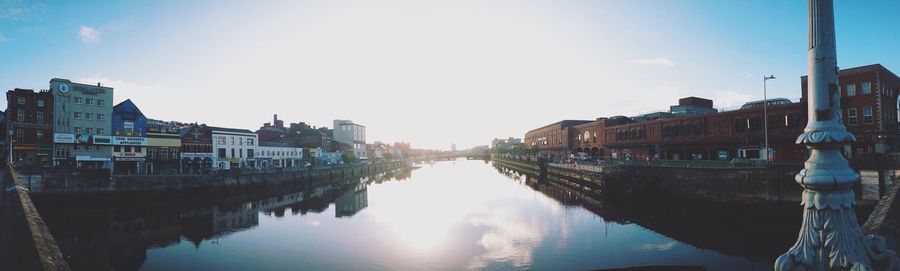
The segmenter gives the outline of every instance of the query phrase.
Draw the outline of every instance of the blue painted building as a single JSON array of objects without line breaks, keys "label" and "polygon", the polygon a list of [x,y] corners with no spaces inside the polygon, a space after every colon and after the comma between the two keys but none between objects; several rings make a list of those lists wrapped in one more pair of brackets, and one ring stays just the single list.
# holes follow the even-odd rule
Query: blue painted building
[{"label": "blue painted building", "polygon": [[113,107],[111,129],[113,136],[126,136],[145,137],[146,135],[147,119],[137,106],[129,99],[127,99]]},{"label": "blue painted building", "polygon": [[111,120],[111,127],[112,135],[109,139],[109,144],[112,145],[113,174],[144,174],[146,171],[146,162],[148,149],[147,128],[147,119],[137,106],[129,99],[114,106],[112,111]]}]

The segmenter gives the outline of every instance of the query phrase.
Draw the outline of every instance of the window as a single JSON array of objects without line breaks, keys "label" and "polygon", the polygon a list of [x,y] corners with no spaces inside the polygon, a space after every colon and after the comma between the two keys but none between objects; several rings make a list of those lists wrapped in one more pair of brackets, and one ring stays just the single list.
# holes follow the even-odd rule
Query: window
[{"label": "window", "polygon": [[82,115],[81,112],[73,112],[73,118],[76,119],[81,119]]},{"label": "window", "polygon": [[872,107],[870,106],[864,106],[863,109],[863,116],[864,124],[869,125],[873,123],[873,116]]},{"label": "window", "polygon": [[36,105],[38,107],[44,107],[45,103],[44,104],[44,100],[37,100]]},{"label": "window", "polygon": [[85,133],[89,134],[93,134],[93,128],[85,128]]},{"label": "window", "polygon": [[97,99],[97,106],[103,106],[105,105],[104,100],[100,99]]},{"label": "window", "polygon": [[26,99],[22,97],[20,97],[17,99],[17,103],[21,105],[24,105],[26,101]]},{"label": "window", "polygon": [[81,133],[81,128],[79,127],[73,127],[73,131],[76,133]]},{"label": "window", "polygon": [[74,103],[77,104],[83,104],[83,98],[81,97],[74,97]]},{"label": "window", "polygon": [[217,144],[222,145],[226,144],[226,138],[223,136],[219,136],[221,137],[217,137]]},{"label": "window", "polygon": [[36,113],[36,123],[41,124],[45,123],[44,122],[44,117],[43,112],[39,111],[37,112]]},{"label": "window", "polygon": [[870,95],[872,92],[871,86],[871,82],[867,82],[869,81],[861,83],[862,95]]},{"label": "window", "polygon": [[142,153],[143,151],[143,147],[135,147],[135,152],[138,153]]},{"label": "window", "polygon": [[105,115],[103,114],[98,113],[97,116],[97,120],[100,120],[101,121],[105,119]]},{"label": "window", "polygon": [[25,120],[25,114],[24,110],[20,109],[18,109],[17,112],[17,119],[15,119],[19,122],[24,122]]},{"label": "window", "polygon": [[847,96],[856,96],[856,91],[855,84],[849,84],[847,85],[846,86],[846,90]]},{"label": "window", "polygon": [[224,148],[219,148],[218,151],[218,157],[221,158],[225,158],[226,156],[226,149]]},{"label": "window", "polygon": [[124,152],[131,152],[133,151],[131,146],[124,146]]},{"label": "window", "polygon": [[93,105],[94,103],[94,99],[90,98],[86,98],[85,100],[85,104],[88,105]]},{"label": "window", "polygon": [[737,132],[742,132],[747,130],[747,119],[739,118],[741,119],[735,119],[734,124],[734,130]]},{"label": "window", "polygon": [[235,149],[233,147],[231,150],[231,157],[236,157],[235,153]]},{"label": "window", "polygon": [[90,151],[92,150],[92,146],[90,145],[84,147],[86,151]]},{"label": "window", "polygon": [[85,113],[85,118],[88,120],[93,120],[94,118],[94,114],[92,113]]},{"label": "window", "polygon": [[857,109],[855,108],[849,108],[847,109],[848,123],[850,125],[856,125],[858,124],[857,113]]},{"label": "window", "polygon": [[239,137],[238,140],[239,145],[244,145],[244,139],[243,137]]},{"label": "window", "polygon": [[39,143],[39,144],[44,142],[44,136],[43,131],[36,131],[36,142]]},{"label": "window", "polygon": [[[230,137],[231,141],[231,145],[234,145],[235,143],[235,139],[232,135],[232,137]],[[232,157],[234,157],[233,154]]]},{"label": "window", "polygon": [[103,128],[97,128],[97,134],[103,135],[104,133],[105,135],[105,129]]},{"label": "window", "polygon": [[768,126],[770,129],[773,128],[779,128],[784,127],[787,120],[787,118],[783,116],[773,115],[775,116],[769,116],[768,119]]},{"label": "window", "polygon": [[803,122],[805,118],[803,118],[802,114],[797,112],[791,112],[793,113],[788,113],[785,118],[786,118],[786,123],[788,127],[798,127],[806,124]]},{"label": "window", "polygon": [[252,138],[248,138],[247,141],[247,145],[255,145],[254,142],[255,140]]},{"label": "window", "polygon": [[121,146],[114,146],[113,148],[115,149],[112,151],[117,152],[121,152],[121,148],[122,150]]},{"label": "window", "polygon": [[22,129],[17,129],[16,132],[16,138],[17,142],[24,142],[24,130]]}]

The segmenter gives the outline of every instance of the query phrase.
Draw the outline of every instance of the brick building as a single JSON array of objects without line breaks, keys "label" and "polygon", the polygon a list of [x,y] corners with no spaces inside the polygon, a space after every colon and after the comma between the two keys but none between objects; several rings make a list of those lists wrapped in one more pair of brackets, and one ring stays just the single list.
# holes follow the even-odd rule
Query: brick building
[{"label": "brick building", "polygon": [[525,144],[526,148],[536,149],[541,156],[556,159],[565,159],[572,148],[571,142],[574,142],[576,131],[574,126],[591,122],[588,120],[564,120],[529,131],[525,136]]},{"label": "brick building", "polygon": [[17,89],[6,92],[8,106],[6,111],[7,141],[11,152],[10,161],[13,165],[48,167],[52,165],[53,138],[53,95],[48,91],[44,90],[36,92],[30,89]]},{"label": "brick building", "polygon": [[[570,124],[574,121],[562,121],[530,131],[526,135],[526,147],[539,149],[542,154],[552,153],[558,157],[560,149],[565,148],[580,158],[607,159],[631,159],[640,160],[653,159],[676,160],[729,160],[736,157],[755,159],[765,159],[765,125],[763,105],[768,104],[768,129],[770,157],[777,161],[800,161],[806,158],[806,150],[794,142],[805,127],[808,113],[806,98],[807,79],[804,75],[801,79],[802,99],[797,103],[784,98],[750,102],[736,110],[719,112],[713,108],[711,100],[694,97],[679,99],[679,105],[670,107],[670,112],[659,112],[633,117],[617,116]],[[898,118],[898,106],[900,102],[900,78],[879,64],[841,70],[839,76],[843,121],[858,140],[845,150],[849,157],[856,158],[874,153],[897,152],[900,145]]]},{"label": "brick building", "polygon": [[[763,111],[761,106],[751,106],[755,103],[750,103],[739,110],[671,118],[640,122],[621,121],[617,123],[607,124],[603,128],[603,143],[609,159],[630,159],[641,160],[652,159],[675,160],[729,160],[736,157],[743,157],[761,159],[765,156],[764,148]],[[804,150],[793,142],[805,126],[805,105],[800,103],[777,104],[779,100],[769,99],[769,145],[773,152],[773,159],[787,160],[802,159]]]},{"label": "brick building", "polygon": [[[895,74],[880,64],[869,65],[841,70],[838,77],[843,122],[850,132],[856,136],[857,141],[847,146],[845,152],[854,158],[860,157],[874,153],[898,152],[898,127],[897,123],[898,105],[898,92],[900,92],[900,78]],[[807,76],[801,77],[802,99],[804,102],[807,97]]]}]

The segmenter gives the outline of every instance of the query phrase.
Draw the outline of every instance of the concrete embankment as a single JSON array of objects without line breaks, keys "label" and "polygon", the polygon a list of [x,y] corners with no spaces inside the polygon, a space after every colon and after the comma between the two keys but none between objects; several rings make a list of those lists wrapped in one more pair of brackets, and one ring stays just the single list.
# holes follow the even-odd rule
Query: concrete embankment
[{"label": "concrete embankment", "polygon": [[[793,179],[801,167],[798,166],[771,166],[767,168],[701,168],[679,167],[572,165],[548,164],[547,173],[574,181],[585,187],[602,190],[617,196],[628,197],[637,193],[651,194],[658,193],[717,202],[769,205],[779,202],[799,202],[802,189]],[[537,174],[540,170],[537,162],[533,161],[503,158],[494,158],[493,161],[521,170],[525,170]],[[862,205],[872,206],[879,197],[876,180],[874,190],[858,188],[858,202]],[[873,195],[863,195],[864,190]]]},{"label": "concrete embankment", "polygon": [[5,172],[3,178],[4,190],[0,199],[0,228],[0,269],[5,270],[70,270],[63,257],[56,243],[39,214],[30,197],[27,190],[18,179]]},{"label": "concrete embankment", "polygon": [[72,194],[85,193],[94,194],[136,192],[211,191],[239,189],[245,187],[276,185],[297,182],[325,179],[341,178],[351,176],[361,176],[378,172],[409,166],[409,162],[401,161],[393,161],[374,164],[364,164],[349,166],[278,172],[220,172],[215,174],[197,175],[123,175],[101,176],[73,173],[60,174],[58,173],[20,174],[24,186],[30,190],[32,194]]}]

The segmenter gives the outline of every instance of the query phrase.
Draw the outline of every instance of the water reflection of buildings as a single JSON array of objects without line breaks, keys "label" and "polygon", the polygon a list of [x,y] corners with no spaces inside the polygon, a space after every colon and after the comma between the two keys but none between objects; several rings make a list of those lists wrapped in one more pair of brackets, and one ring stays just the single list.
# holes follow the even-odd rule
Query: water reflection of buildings
[{"label": "water reflection of buildings", "polygon": [[628,199],[618,199],[579,188],[566,180],[553,178],[539,182],[535,176],[495,164],[498,172],[541,193],[565,206],[579,206],[603,218],[607,223],[626,224],[636,224],[682,243],[727,254],[768,262],[772,261],[792,244],[800,221],[792,218],[799,217],[801,211],[798,205],[768,207],[713,204],[704,201],[666,197],[662,195],[635,196]]},{"label": "water reflection of buildings", "polygon": [[[49,208],[44,217],[62,251],[73,270],[138,270],[146,259],[146,250],[155,247],[164,247],[177,244],[184,240],[199,248],[205,240],[215,240],[236,232],[255,227],[259,222],[259,214],[282,216],[287,208],[294,209],[305,202],[305,194],[309,191],[299,191],[276,196],[263,197],[253,200],[236,201],[232,198],[218,199],[218,205],[196,207],[192,206],[158,206],[138,208],[89,212],[78,210],[58,210]],[[319,191],[325,201],[334,200],[339,194],[330,191],[353,190],[353,185],[344,185],[350,188],[343,189],[339,186],[333,186]]]},{"label": "water reflection of buildings", "polygon": [[335,199],[335,217],[339,218],[352,216],[364,208],[368,207],[367,190],[365,184],[358,184],[352,191],[348,191],[342,195]]},{"label": "water reflection of buildings", "polygon": [[259,215],[282,217],[289,210],[292,215],[303,215],[309,212],[322,213],[334,202],[336,217],[351,217],[368,206],[367,185],[411,177],[411,169],[390,171],[361,178],[334,181],[321,185],[290,188],[287,193],[282,189],[278,190],[247,192],[235,195],[168,200],[162,199],[143,203],[135,207],[133,201],[106,203],[101,207],[36,201],[44,219],[73,270],[139,270],[148,257],[146,251],[150,248],[171,246],[186,241],[199,248],[205,242],[218,240],[231,234],[256,227],[260,220]]}]

